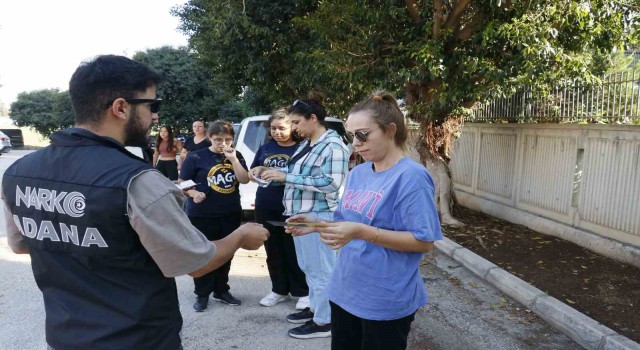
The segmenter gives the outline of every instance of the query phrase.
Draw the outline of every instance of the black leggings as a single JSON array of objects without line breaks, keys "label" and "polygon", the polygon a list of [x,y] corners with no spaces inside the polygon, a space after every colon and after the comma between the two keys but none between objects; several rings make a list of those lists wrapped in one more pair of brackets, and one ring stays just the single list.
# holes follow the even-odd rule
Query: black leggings
[{"label": "black leggings", "polygon": [[[242,217],[242,212],[230,213],[223,217],[207,218],[209,217],[189,217],[191,223],[203,233],[207,239],[212,241],[221,239],[227,236],[240,226]],[[194,283],[195,287],[194,292],[197,296],[207,296],[212,293],[218,295],[230,290],[228,283],[229,279],[229,273],[231,265],[231,259],[213,271],[208,273],[200,277],[194,278]]]},{"label": "black leggings", "polygon": [[177,180],[178,178],[177,162],[174,158],[174,160],[158,160],[156,167],[156,169],[162,173],[163,175],[173,181]]},{"label": "black leggings", "polygon": [[416,312],[410,315],[396,320],[378,321],[363,319],[348,312],[332,302],[330,302],[331,310],[331,327],[332,339],[331,350],[404,350],[407,346],[409,332]]}]

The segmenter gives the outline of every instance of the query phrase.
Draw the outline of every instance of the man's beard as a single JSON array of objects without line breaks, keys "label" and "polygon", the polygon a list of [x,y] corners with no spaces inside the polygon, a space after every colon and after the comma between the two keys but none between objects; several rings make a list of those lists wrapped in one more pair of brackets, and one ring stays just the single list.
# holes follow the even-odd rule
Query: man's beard
[{"label": "man's beard", "polygon": [[150,128],[145,130],[143,125],[137,112],[137,107],[132,108],[131,115],[125,127],[125,139],[124,146],[143,147],[141,148],[147,147],[148,141],[148,136]]}]

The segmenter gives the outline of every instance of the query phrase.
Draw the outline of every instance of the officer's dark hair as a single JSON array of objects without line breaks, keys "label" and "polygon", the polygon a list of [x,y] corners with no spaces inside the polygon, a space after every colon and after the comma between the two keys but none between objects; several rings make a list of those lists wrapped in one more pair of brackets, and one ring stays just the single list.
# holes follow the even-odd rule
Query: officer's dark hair
[{"label": "officer's dark hair", "polygon": [[232,123],[228,121],[224,120],[216,120],[210,124],[207,130],[207,137],[212,137],[213,135],[224,134],[230,135],[235,138],[235,132]]},{"label": "officer's dark hair", "polygon": [[308,97],[308,99],[296,100],[289,106],[286,110],[288,114],[295,114],[304,116],[305,119],[310,119],[311,115],[314,114],[321,125],[325,125],[325,118],[327,114],[326,110],[322,103],[323,98],[322,95],[316,92],[311,92]]},{"label": "officer's dark hair", "polygon": [[69,83],[69,91],[75,116],[75,125],[90,124],[99,124],[105,111],[116,98],[136,98],[138,93],[143,92],[151,86],[156,85],[164,81],[163,76],[139,62],[134,61],[126,57],[113,55],[101,55],[90,61],[84,62],[74,72]]}]

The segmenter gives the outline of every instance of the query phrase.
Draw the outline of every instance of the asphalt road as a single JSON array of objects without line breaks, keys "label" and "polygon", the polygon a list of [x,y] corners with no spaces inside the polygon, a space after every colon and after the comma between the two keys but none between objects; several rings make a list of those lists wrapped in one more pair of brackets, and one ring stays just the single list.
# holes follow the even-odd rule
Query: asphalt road
[{"label": "asphalt road", "polygon": [[[430,294],[430,304],[419,310],[412,326],[409,349],[421,350],[432,349],[581,349],[578,345],[527,310],[505,296],[443,253],[434,250],[420,269]],[[264,249],[250,252],[241,250],[237,253],[232,264],[230,283],[232,293],[244,302],[241,306],[228,306],[211,301],[207,310],[196,314],[191,307],[194,301],[192,278],[185,276],[176,278],[184,322],[182,336],[184,349],[330,349],[330,339],[297,340],[287,336],[287,330],[293,326],[285,321],[285,316],[294,310],[295,301],[288,301],[269,308],[260,306],[258,302],[270,289]],[[7,350],[43,349],[45,344],[44,325],[44,310],[41,295],[33,279],[28,256],[13,254],[7,246],[4,228],[4,217],[0,216],[0,349]],[[29,152],[15,150],[0,157],[0,174],[12,161]]]}]

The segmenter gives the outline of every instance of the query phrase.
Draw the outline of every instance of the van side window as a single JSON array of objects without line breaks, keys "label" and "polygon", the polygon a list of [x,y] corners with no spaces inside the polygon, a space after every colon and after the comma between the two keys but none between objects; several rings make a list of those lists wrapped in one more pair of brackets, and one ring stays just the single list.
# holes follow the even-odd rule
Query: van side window
[{"label": "van side window", "polygon": [[264,122],[260,121],[252,121],[247,124],[246,133],[243,141],[247,147],[255,153],[261,145],[265,143],[268,138],[269,133],[266,127]]}]

